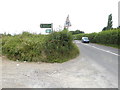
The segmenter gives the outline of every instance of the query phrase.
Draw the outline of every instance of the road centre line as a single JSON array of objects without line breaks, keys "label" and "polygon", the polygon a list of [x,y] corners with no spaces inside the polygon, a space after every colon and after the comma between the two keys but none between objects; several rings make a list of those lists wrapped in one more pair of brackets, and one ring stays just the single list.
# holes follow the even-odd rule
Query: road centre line
[{"label": "road centre line", "polygon": [[92,47],[99,50],[112,54],[118,56],[120,56],[120,55],[117,54],[110,51],[105,50],[94,46],[93,45],[85,44],[84,44],[80,42],[81,44]]}]

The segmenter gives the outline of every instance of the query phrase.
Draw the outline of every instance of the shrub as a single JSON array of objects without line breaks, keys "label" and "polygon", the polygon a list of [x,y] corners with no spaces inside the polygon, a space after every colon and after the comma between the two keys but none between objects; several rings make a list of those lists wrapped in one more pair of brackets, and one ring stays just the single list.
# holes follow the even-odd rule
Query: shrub
[{"label": "shrub", "polygon": [[2,43],[2,50],[4,55],[9,56],[7,57],[13,60],[18,60],[16,59],[23,61],[39,61],[37,60],[42,58],[42,53],[41,53],[43,49],[44,39],[43,41],[44,37],[45,36],[39,35],[34,35],[27,33],[27,34],[26,36],[24,32],[23,34],[19,35],[12,36],[8,37],[4,37]]},{"label": "shrub", "polygon": [[97,34],[98,33],[92,33],[85,35],[88,36],[90,41],[91,42],[95,43],[96,42],[95,39],[94,39]]},{"label": "shrub", "polygon": [[106,30],[108,31],[103,31],[98,33],[95,37],[94,40],[97,42],[95,43],[106,44],[114,44],[118,45],[119,44],[118,40],[119,36],[118,38],[118,34],[120,31],[118,30]]},{"label": "shrub", "polygon": [[77,54],[78,56],[79,51],[75,44],[74,45],[72,41],[73,41],[72,35],[65,30],[66,31],[59,32],[55,32],[49,35],[46,41],[45,47],[46,45],[45,52],[46,54],[47,52],[47,58],[49,58],[49,61],[52,62],[62,62],[67,60],[71,58],[74,58]]},{"label": "shrub", "polygon": [[74,40],[81,40],[83,36],[84,35],[86,34],[75,34],[77,35],[73,35]]},{"label": "shrub", "polygon": [[3,55],[6,55],[9,59],[13,60],[28,61],[35,61],[52,62],[63,62],[68,60],[69,59],[76,57],[78,55],[79,51],[75,44],[72,43],[72,35],[70,34],[66,31],[61,31],[63,32],[55,32],[49,35],[41,35],[31,34],[27,32],[23,32],[22,34],[13,36],[6,36],[2,37],[2,49]]}]

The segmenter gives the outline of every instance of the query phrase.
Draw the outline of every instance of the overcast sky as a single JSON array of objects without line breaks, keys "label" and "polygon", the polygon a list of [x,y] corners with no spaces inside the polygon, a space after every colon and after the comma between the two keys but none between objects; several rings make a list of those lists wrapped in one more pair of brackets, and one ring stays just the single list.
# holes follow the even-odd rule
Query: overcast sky
[{"label": "overcast sky", "polygon": [[69,18],[71,22],[72,26],[68,29],[70,30],[74,30],[78,29],[85,32],[86,33],[96,32],[100,32],[103,28],[103,27],[107,26],[108,16],[108,15],[112,13],[113,19],[113,27],[117,27],[118,25],[118,1],[120,0],[0,0],[0,33],[4,33],[4,32],[12,34],[16,34],[26,31],[37,33],[45,33],[45,29],[41,29],[40,27],[40,23],[53,23],[53,26],[54,30],[58,30],[60,25],[63,29],[66,18],[68,15],[69,13]]}]

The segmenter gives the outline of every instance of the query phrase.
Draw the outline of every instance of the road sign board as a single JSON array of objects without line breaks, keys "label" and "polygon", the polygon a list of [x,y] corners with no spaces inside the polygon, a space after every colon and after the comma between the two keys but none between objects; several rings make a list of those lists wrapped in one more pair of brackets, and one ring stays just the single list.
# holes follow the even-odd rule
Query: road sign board
[{"label": "road sign board", "polygon": [[40,24],[40,27],[43,28],[52,28],[52,24]]},{"label": "road sign board", "polygon": [[46,29],[46,33],[51,33],[53,31],[50,29]]}]

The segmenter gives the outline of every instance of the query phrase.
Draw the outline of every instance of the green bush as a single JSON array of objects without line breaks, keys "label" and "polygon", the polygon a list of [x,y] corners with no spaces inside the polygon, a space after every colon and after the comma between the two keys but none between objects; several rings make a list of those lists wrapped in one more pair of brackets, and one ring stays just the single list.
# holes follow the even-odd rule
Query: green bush
[{"label": "green bush", "polygon": [[114,44],[118,45],[119,44],[118,40],[119,36],[118,38],[118,33],[120,33],[120,31],[118,30],[106,30],[108,31],[103,31],[98,33],[95,37],[94,40],[95,38],[96,43],[105,44]]},{"label": "green bush", "polygon": [[68,60],[69,59],[76,57],[78,55],[79,51],[75,44],[72,43],[72,35],[70,34],[66,31],[61,31],[63,32],[55,32],[49,35],[39,35],[31,34],[27,32],[23,32],[22,34],[13,36],[6,36],[2,37],[2,54],[7,56],[8,58],[12,60],[29,61],[35,61],[52,62],[63,62]]},{"label": "green bush", "polygon": [[69,31],[63,31],[61,32],[55,32],[49,35],[47,39],[45,44],[46,48],[45,49],[45,53],[47,53],[47,58],[49,58],[49,61],[52,62],[62,62],[67,60],[71,58],[74,58],[77,54],[78,56],[79,51],[75,44],[74,45],[72,41],[73,41],[72,35],[69,33],[67,32]]},{"label": "green bush", "polygon": [[14,36],[4,37],[2,40],[2,52],[3,54],[9,56],[7,57],[13,60],[29,61],[38,61],[38,57],[40,60],[42,57],[41,53],[43,49],[44,44],[43,46],[44,40],[44,36],[38,35],[39,36],[30,34],[26,33],[28,34],[26,36],[24,32],[22,35],[18,35]]},{"label": "green bush", "polygon": [[94,39],[97,34],[98,33],[89,33],[91,34],[83,35],[89,37],[90,42],[96,43],[94,42],[96,42],[95,39]]},{"label": "green bush", "polygon": [[74,40],[81,40],[83,36],[84,35],[86,34],[75,34],[77,35],[73,35]]}]

